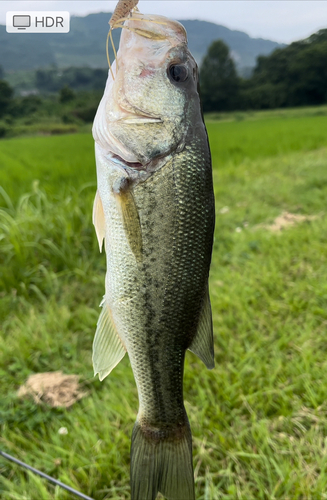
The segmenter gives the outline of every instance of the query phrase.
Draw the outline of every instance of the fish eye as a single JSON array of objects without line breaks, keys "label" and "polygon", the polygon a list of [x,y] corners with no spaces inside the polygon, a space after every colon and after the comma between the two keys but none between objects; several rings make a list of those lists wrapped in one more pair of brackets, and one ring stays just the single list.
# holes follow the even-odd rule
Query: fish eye
[{"label": "fish eye", "polygon": [[171,64],[173,65],[169,66],[168,71],[170,78],[174,81],[180,83],[185,81],[188,77],[188,71],[187,67],[183,64]]}]

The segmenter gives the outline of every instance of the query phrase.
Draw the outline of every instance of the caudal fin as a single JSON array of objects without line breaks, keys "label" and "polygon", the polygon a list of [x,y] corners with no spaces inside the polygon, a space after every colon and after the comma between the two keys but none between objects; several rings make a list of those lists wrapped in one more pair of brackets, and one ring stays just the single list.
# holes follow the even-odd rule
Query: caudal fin
[{"label": "caudal fin", "polygon": [[131,451],[131,496],[132,500],[155,500],[158,492],[162,494],[169,500],[195,500],[193,469],[192,458],[192,441],[191,432],[188,424],[184,427],[176,432],[168,432],[157,430],[148,432],[142,428],[137,421],[133,429]]}]

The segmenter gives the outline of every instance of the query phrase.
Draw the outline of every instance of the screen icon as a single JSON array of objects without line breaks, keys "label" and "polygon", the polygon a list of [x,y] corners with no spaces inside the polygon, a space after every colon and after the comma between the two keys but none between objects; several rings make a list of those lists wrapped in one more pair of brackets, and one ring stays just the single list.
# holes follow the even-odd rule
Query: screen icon
[{"label": "screen icon", "polygon": [[20,29],[25,29],[31,25],[31,17],[28,15],[14,15],[13,18],[13,27]]}]

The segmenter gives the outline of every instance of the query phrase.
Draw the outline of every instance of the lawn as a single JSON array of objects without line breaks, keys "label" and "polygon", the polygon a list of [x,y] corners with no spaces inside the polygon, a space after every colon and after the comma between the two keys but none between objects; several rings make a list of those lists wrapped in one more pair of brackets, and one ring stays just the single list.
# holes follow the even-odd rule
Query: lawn
[{"label": "lawn", "polygon": [[[210,284],[214,325],[216,367],[210,372],[191,352],[187,354],[185,370],[185,403],[192,428],[197,500],[249,500],[253,499],[312,500],[327,498],[327,268],[326,263],[327,233],[326,201],[327,193],[327,115],[305,111],[232,115],[219,120],[208,116],[208,129],[213,158],[217,218]],[[64,136],[15,138],[0,141],[0,162],[2,185],[0,221],[0,427],[0,448],[96,499],[130,500],[129,479],[129,456],[130,438],[138,406],[136,389],[128,358],[124,359],[102,383],[92,376],[91,347],[104,286],[105,258],[99,252],[91,220],[92,205],[95,189],[95,173],[92,138],[88,133]],[[80,375],[83,389],[88,395],[68,409],[35,404],[33,399],[19,399],[16,392],[30,374],[57,370]],[[0,458],[0,498],[6,500],[69,500],[72,495]],[[279,231],[272,231],[270,226],[276,217],[286,212],[297,217],[298,222]],[[65,426],[67,434],[58,433]]]}]

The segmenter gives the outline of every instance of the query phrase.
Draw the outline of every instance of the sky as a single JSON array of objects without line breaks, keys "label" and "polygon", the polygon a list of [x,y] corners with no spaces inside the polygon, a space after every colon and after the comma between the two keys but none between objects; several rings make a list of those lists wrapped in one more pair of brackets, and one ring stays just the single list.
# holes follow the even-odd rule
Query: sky
[{"label": "sky", "polygon": [[[244,31],[252,37],[259,37],[287,44],[297,40],[303,39],[322,28],[327,28],[327,0],[177,0],[140,0],[138,6],[141,12],[152,14],[159,14],[176,19],[197,19],[209,21],[237,30]],[[17,0],[0,0],[0,24],[5,24],[6,11],[35,10],[53,11],[67,10],[72,15],[84,16],[90,13],[113,11],[117,1],[105,0]]]}]

